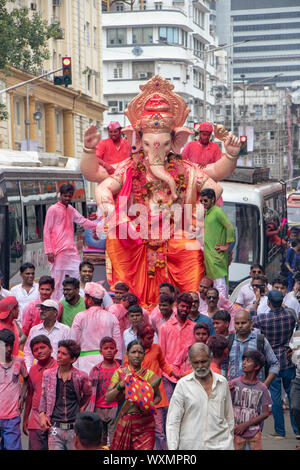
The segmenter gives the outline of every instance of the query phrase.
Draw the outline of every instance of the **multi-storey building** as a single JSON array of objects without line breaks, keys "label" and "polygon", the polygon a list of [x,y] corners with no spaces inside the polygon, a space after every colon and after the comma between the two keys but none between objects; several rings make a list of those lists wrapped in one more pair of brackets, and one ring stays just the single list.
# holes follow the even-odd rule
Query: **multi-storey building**
[{"label": "multi-storey building", "polygon": [[[220,88],[216,94],[215,122],[224,124],[227,128],[231,128],[232,110],[233,104],[234,130],[235,135],[248,135],[248,147],[252,150],[248,153],[247,160],[255,167],[270,167],[272,178],[287,180],[291,177],[293,166],[297,159],[297,150],[295,154],[294,140],[298,137],[296,114],[292,104],[292,98],[290,92],[286,89],[263,85],[238,85],[234,86],[234,99],[232,104],[230,91]],[[253,137],[253,152],[252,149],[252,135]],[[249,127],[254,129],[247,130]]]},{"label": "multi-storey building", "polygon": [[[220,68],[224,63],[224,56],[216,63],[216,55],[208,50],[218,47],[217,39],[210,28],[210,18],[209,1],[203,0],[141,0],[137,3],[132,2],[131,5],[122,1],[102,3],[103,7],[102,23],[103,33],[103,95],[104,103],[110,107],[104,115],[104,129],[111,120],[118,120],[123,127],[129,123],[123,113],[132,98],[140,91],[139,86],[154,75],[158,74],[174,83],[174,91],[183,97],[191,109],[186,124],[192,127],[194,123],[204,119],[212,120],[214,101],[212,86],[220,83],[216,71],[216,66]],[[224,77],[224,72],[218,76]]]},{"label": "multi-storey building", "polygon": [[[49,40],[48,45],[50,57],[43,65],[40,74],[55,70],[61,67],[63,56],[71,56],[72,66],[72,84],[67,88],[63,86],[57,86],[53,84],[53,74],[29,85],[17,88],[2,98],[6,101],[9,114],[9,121],[1,121],[0,133],[2,137],[0,144],[2,148],[21,149],[27,150],[28,144],[30,149],[70,156],[79,157],[82,149],[84,131],[92,121],[96,123],[100,129],[102,124],[103,112],[106,108],[102,103],[101,56],[102,41],[101,30],[101,5],[99,1],[93,0],[76,0],[72,1],[60,0],[20,0],[12,6],[27,6],[32,12],[36,12],[50,23],[58,24],[59,38]],[[9,87],[34,77],[22,70],[12,69],[12,76],[2,77],[3,82],[2,87]],[[62,71],[55,74],[61,75]],[[34,119],[38,115],[40,119]]]},{"label": "multi-storey building", "polygon": [[[210,3],[214,9],[216,17],[216,32],[220,41],[229,43],[232,39],[235,44],[233,48],[233,73],[234,79],[240,79],[240,74],[245,74],[248,80],[255,82],[262,79],[275,77],[274,82],[279,87],[293,87],[300,78],[300,66],[299,62],[300,52],[300,0],[217,0]],[[244,40],[251,40],[243,45]]]}]

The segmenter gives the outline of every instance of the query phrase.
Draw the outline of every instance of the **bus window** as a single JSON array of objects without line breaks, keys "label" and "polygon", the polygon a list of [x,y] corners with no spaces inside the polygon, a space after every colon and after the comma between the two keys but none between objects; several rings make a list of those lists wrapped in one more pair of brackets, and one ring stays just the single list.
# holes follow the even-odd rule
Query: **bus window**
[{"label": "bus window", "polygon": [[233,250],[233,257],[232,262],[235,263],[248,264],[259,263],[260,257],[260,236],[259,213],[258,209],[254,206],[243,204],[239,204],[228,202],[224,202],[224,210],[234,227],[236,232],[235,237],[236,238]]},{"label": "bus window", "polygon": [[[22,239],[22,218],[21,201],[14,202],[9,202],[9,228],[10,250],[10,277],[17,273],[22,263],[23,248]],[[10,199],[8,196],[8,200]]]},{"label": "bus window", "polygon": [[41,206],[37,205],[25,205],[24,208],[24,218],[25,238],[25,242],[29,242],[33,241],[42,240],[41,219]]},{"label": "bus window", "polygon": [[[82,202],[77,201],[72,204],[75,209],[82,215],[84,215],[83,204]],[[74,233],[78,233],[83,232],[84,228],[77,224],[74,224]]]},{"label": "bus window", "polygon": [[22,199],[23,203],[33,203],[41,200],[41,189],[40,182],[38,181],[28,180],[30,181],[23,181],[20,183],[21,187]]}]

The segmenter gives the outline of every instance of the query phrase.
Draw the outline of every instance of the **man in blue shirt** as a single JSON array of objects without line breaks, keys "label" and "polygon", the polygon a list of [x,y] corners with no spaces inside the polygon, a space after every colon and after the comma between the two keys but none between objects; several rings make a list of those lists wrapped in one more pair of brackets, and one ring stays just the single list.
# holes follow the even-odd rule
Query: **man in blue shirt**
[{"label": "man in blue shirt", "polygon": [[208,324],[210,331],[210,336],[215,334],[216,333],[214,329],[212,320],[211,319],[208,315],[202,314],[199,311],[200,300],[197,292],[189,292],[193,299],[193,301],[190,313],[188,317],[188,319],[197,323],[201,323],[200,322]]}]

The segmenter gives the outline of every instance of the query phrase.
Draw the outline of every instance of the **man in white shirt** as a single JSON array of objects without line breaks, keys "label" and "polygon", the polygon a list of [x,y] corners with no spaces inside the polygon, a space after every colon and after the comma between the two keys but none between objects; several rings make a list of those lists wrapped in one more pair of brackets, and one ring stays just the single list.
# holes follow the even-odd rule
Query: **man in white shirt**
[{"label": "man in white shirt", "polygon": [[35,274],[35,267],[32,263],[26,262],[20,268],[20,275],[22,279],[22,283],[15,286],[11,289],[11,295],[16,297],[19,305],[20,313],[18,320],[21,325],[22,319],[22,313],[25,306],[28,303],[39,298],[39,287],[38,283],[34,282]]},{"label": "man in white shirt", "polygon": [[59,306],[57,302],[51,299],[46,299],[43,303],[39,304],[41,318],[43,322],[32,327],[30,331],[24,347],[24,358],[28,371],[32,365],[34,360],[30,346],[31,339],[38,335],[46,335],[50,340],[53,350],[53,357],[57,359],[58,343],[60,340],[73,339],[70,327],[57,321]]},{"label": "man in white shirt", "polygon": [[12,296],[11,292],[10,291],[3,288],[2,285],[3,279],[4,277],[1,271],[0,272],[0,301],[2,297],[3,298],[6,298],[4,297]]},{"label": "man in white shirt", "polygon": [[167,441],[169,450],[234,450],[233,438],[234,418],[231,397],[227,380],[222,376],[211,371],[210,366],[212,359],[212,354],[209,348],[203,343],[194,343],[189,350],[189,359],[193,369],[193,373],[189,374],[178,381],[169,405],[166,426]]},{"label": "man in white shirt", "polygon": [[[282,277],[278,277],[273,280],[272,285],[272,289],[281,291],[284,297],[283,300],[283,307],[285,308],[292,309],[295,313],[297,320],[300,310],[300,305],[296,297],[288,295],[288,280]],[[270,311],[270,307],[268,305],[268,299],[266,295],[261,301],[257,309],[257,315],[264,313],[268,313]]]},{"label": "man in white shirt", "polygon": [[[253,279],[258,276],[263,276],[265,275],[263,267],[259,264],[251,265],[250,272],[250,278],[249,283],[246,284],[239,290],[237,298],[235,303],[241,306],[246,309],[250,308],[256,300],[256,294],[253,288]],[[271,287],[268,283],[268,289],[271,290]]]}]

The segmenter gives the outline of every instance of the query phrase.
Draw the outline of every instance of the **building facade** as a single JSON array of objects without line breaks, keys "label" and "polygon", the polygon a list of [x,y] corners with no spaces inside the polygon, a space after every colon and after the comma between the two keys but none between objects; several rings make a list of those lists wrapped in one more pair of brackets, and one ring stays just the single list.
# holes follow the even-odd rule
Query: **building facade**
[{"label": "building facade", "polygon": [[[296,82],[300,80],[300,66],[299,62],[300,52],[300,0],[218,0],[210,3],[214,4],[216,16],[216,32],[221,42],[231,42],[236,43],[233,48],[233,72],[234,80],[239,80],[241,74],[245,74],[248,80],[254,82],[264,79],[270,78],[276,85],[284,88],[297,86]],[[245,40],[251,40],[247,43],[240,44]]]},{"label": "building facade", "polygon": [[224,124],[227,128],[231,128],[232,110],[233,103],[234,131],[235,135],[247,135],[249,152],[247,156],[248,163],[255,167],[270,167],[270,176],[275,179],[289,180],[293,172],[293,167],[297,159],[297,153],[294,142],[298,136],[296,115],[292,102],[291,93],[286,89],[263,85],[234,85],[234,99],[232,104],[230,92],[226,89],[219,89],[216,94],[215,122]]},{"label": "building facade", "polygon": [[[123,113],[131,99],[140,91],[139,85],[145,83],[148,79],[157,74],[171,81],[174,85],[174,91],[184,98],[191,110],[185,125],[192,127],[194,123],[203,120],[212,120],[214,103],[213,86],[220,81],[216,72],[217,67],[222,68],[226,71],[224,51],[220,59],[216,59],[215,53],[207,51],[218,47],[217,39],[210,27],[210,16],[209,1],[175,0],[142,0],[130,4],[120,1],[103,3],[102,27],[103,31],[103,101],[109,108],[104,115],[104,131],[111,120],[118,120],[123,127],[129,123]],[[226,73],[222,72],[219,77],[226,78]]]},{"label": "building facade", "polygon": [[[76,0],[72,1],[58,0],[19,0],[14,6],[27,6],[32,13],[37,13],[49,23],[58,24],[59,39],[49,39],[48,46],[50,57],[38,74],[44,74],[62,67],[62,58],[66,56],[71,57],[72,65],[72,84],[68,87],[53,85],[53,75],[62,75],[61,71],[29,84],[15,89],[3,96],[3,100],[7,106],[10,120],[1,122],[0,129],[1,134],[0,141],[1,147],[19,150],[25,150],[29,149],[45,152],[55,153],[72,157],[80,157],[82,150],[84,132],[92,121],[101,129],[105,107],[102,103],[101,56],[102,43],[101,28],[101,2],[94,0]],[[9,87],[30,79],[34,76],[21,70],[12,69],[12,75],[7,77],[2,76],[2,87]]]}]

